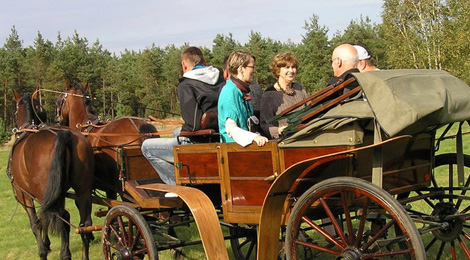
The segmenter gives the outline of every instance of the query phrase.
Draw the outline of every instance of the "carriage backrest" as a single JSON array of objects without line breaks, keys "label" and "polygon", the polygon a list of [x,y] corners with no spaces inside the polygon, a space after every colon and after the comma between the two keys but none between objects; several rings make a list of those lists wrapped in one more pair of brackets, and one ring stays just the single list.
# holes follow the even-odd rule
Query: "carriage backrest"
[{"label": "carriage backrest", "polygon": [[203,114],[201,121],[201,129],[213,129],[217,131],[218,133],[218,115],[217,111],[208,111]]},{"label": "carriage backrest", "polygon": [[194,142],[201,143],[205,143],[214,141],[218,141],[220,140],[218,132],[219,132],[218,125],[218,115],[217,111],[207,111],[202,115],[201,122],[201,129],[197,131],[181,131],[179,135],[181,137],[185,137],[189,138]]}]

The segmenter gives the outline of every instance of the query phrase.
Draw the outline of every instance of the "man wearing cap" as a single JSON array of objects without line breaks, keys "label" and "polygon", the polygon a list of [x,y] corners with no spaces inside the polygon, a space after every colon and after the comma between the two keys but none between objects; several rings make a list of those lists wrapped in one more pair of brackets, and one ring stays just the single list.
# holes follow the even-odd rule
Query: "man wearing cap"
[{"label": "man wearing cap", "polygon": [[372,71],[379,70],[373,63],[371,57],[365,48],[359,45],[354,45],[354,48],[357,50],[358,54],[358,65],[357,67],[361,73],[369,71]]}]

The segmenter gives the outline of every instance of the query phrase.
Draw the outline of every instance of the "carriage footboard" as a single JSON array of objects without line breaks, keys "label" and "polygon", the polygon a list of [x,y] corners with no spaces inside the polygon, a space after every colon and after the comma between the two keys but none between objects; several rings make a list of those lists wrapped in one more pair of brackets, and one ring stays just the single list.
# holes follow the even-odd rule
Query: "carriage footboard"
[{"label": "carriage footboard", "polygon": [[186,203],[192,214],[198,229],[200,236],[206,255],[207,259],[229,259],[218,217],[213,205],[211,201],[204,193],[197,189],[189,187],[179,186],[174,186],[163,184],[153,183],[155,184],[149,184],[137,186],[138,188],[152,190],[161,192],[174,193]]}]

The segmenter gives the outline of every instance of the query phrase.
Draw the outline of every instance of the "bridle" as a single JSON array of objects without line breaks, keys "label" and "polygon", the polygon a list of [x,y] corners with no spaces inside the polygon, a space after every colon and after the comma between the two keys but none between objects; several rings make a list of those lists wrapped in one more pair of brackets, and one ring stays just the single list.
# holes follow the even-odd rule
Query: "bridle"
[{"label": "bridle", "polygon": [[[34,98],[38,90],[33,93],[33,94],[29,96],[29,100],[25,101],[22,97],[17,103],[16,101],[15,119],[17,123],[19,119],[19,115],[20,105],[23,105],[25,110],[26,115],[26,119],[24,123],[20,126],[19,125],[18,129],[29,128],[36,128],[40,125],[43,125],[47,122],[44,122],[38,112],[42,112],[44,111],[42,105]],[[37,120],[37,122],[34,121]]]},{"label": "bridle", "polygon": [[[83,98],[84,105],[86,108],[86,103],[90,100],[90,96],[85,94],[83,90],[79,88],[76,88],[72,86],[65,92],[57,92],[61,94],[57,100],[56,102],[57,106],[56,113],[56,119],[59,123],[60,122],[63,109],[64,109],[66,104],[66,100],[69,95],[74,97],[78,97]],[[83,93],[81,94],[77,94],[68,92],[73,88],[78,90]]]}]

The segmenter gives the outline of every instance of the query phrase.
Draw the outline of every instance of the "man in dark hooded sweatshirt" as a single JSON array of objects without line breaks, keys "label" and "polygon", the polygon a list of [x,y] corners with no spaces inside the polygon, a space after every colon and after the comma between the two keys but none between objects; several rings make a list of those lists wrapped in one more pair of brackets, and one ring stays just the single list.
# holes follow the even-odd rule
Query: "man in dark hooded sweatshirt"
[{"label": "man in dark hooded sweatshirt", "polygon": [[[218,95],[220,88],[223,84],[223,79],[218,69],[211,66],[207,66],[201,50],[195,47],[189,47],[182,52],[181,59],[181,63],[183,72],[183,76],[177,89],[178,96],[180,104],[181,116],[184,121],[181,131],[196,131],[201,129],[201,120],[203,113],[217,110]],[[175,185],[174,159],[173,154],[173,146],[180,144],[190,144],[205,141],[198,137],[188,138],[184,137],[180,137],[178,142],[177,136],[180,131],[175,131],[173,138],[151,138],[144,141],[141,148],[143,155],[147,158],[159,175],[163,182],[171,185]]]}]

